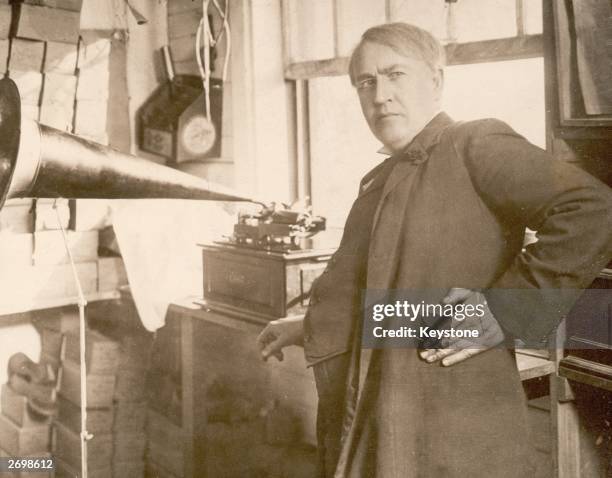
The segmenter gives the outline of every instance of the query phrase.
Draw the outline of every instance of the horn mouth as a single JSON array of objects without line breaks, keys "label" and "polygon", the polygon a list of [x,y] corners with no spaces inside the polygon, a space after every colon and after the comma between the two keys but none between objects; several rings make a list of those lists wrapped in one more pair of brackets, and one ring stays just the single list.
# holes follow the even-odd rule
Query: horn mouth
[{"label": "horn mouth", "polygon": [[5,77],[0,82],[0,207],[1,209],[7,197],[16,164],[19,148],[21,117],[21,111],[20,96],[17,87],[13,81]]}]

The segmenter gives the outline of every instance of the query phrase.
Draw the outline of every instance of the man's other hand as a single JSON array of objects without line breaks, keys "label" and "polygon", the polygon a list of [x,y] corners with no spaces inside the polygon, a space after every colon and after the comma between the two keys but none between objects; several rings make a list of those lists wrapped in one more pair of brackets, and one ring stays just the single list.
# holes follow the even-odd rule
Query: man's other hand
[{"label": "man's other hand", "polygon": [[441,361],[442,366],[451,366],[483,352],[502,343],[504,339],[504,333],[487,305],[483,295],[479,291],[453,287],[440,303],[445,304],[479,303],[484,305],[484,313],[482,317],[468,317],[460,322],[453,320],[453,327],[463,329],[480,329],[481,334],[477,340],[460,338],[446,339],[440,348],[428,349],[419,352],[421,358],[429,363],[435,363]]},{"label": "man's other hand", "polygon": [[284,358],[282,350],[285,346],[294,345],[300,345],[303,341],[303,317],[299,316],[280,319],[272,321],[268,324],[258,336],[257,341],[262,358],[267,361],[269,357],[274,356],[281,362]]}]

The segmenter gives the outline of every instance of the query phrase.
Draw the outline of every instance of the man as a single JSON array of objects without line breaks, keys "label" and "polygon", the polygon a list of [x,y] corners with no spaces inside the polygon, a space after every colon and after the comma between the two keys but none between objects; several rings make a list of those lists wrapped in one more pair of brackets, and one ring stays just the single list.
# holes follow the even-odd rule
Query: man
[{"label": "man", "polygon": [[[537,342],[546,336],[567,311],[576,295],[555,292],[585,288],[612,256],[610,244],[612,194],[607,187],[584,172],[553,159],[497,119],[455,124],[441,109],[443,85],[444,48],[428,33],[412,25],[393,23],[367,29],[351,57],[349,73],[369,127],[391,156],[363,178],[358,196],[350,212],[339,249],[313,287],[310,306],[303,324],[299,317],[275,321],[265,328],[259,339],[263,357],[280,356],[282,347],[303,342],[308,363],[313,366],[319,398],[318,433],[321,477],[503,477],[532,476],[525,399],[511,350],[491,347],[502,340],[497,321],[508,339],[520,338]],[[362,290],[446,290],[449,295],[440,298],[444,304],[470,299],[471,290],[484,290],[489,327],[480,348],[460,350],[452,347],[421,351],[409,348],[362,349]],[[538,231],[538,241],[521,251],[525,227]]]}]

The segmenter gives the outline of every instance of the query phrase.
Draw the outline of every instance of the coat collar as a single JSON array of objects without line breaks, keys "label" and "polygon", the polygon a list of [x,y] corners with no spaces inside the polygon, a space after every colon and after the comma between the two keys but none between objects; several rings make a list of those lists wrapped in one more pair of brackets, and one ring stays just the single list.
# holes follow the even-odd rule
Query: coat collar
[{"label": "coat collar", "polygon": [[[445,112],[440,112],[421,130],[404,150],[391,156],[368,173],[362,180],[360,184],[359,196],[373,191],[384,186],[388,193],[400,180],[403,174],[397,175],[395,174],[389,178],[388,174],[382,174],[383,170],[387,168],[393,168],[398,162],[404,165],[402,169],[410,169],[406,165],[417,165],[424,162],[428,159],[430,152],[439,141],[444,130],[454,122]],[[384,148],[378,152],[385,152]],[[387,182],[388,187],[384,185]]]},{"label": "coat collar", "polygon": [[418,164],[426,160],[430,152],[439,141],[444,130],[454,122],[445,112],[440,112],[430,120],[430,122],[421,130],[404,150],[398,154],[400,161],[416,162]]}]

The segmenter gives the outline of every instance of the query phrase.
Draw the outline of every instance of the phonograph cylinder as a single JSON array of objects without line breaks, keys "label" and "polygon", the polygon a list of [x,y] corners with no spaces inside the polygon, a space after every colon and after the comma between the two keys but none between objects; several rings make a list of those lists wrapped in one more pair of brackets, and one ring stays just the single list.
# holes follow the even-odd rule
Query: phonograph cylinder
[{"label": "phonograph cylinder", "polygon": [[14,81],[4,77],[0,82],[0,209],[6,199],[21,197],[50,198],[58,197],[71,198],[165,198],[231,201],[252,201],[222,186],[212,184],[205,180],[131,155],[125,154],[73,135],[21,118],[19,93]]}]

